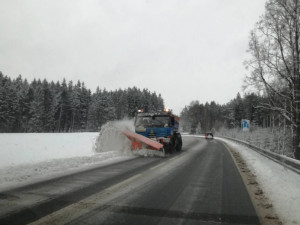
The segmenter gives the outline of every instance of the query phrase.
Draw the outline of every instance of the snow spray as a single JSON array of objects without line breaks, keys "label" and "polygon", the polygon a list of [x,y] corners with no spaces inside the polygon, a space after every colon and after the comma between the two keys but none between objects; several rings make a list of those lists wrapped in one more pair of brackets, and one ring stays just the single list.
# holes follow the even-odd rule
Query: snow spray
[{"label": "snow spray", "polygon": [[131,153],[131,143],[129,139],[124,135],[123,136],[122,131],[126,129],[132,131],[134,131],[134,124],[132,120],[124,120],[126,119],[119,121],[112,121],[108,122],[102,126],[99,134],[96,140],[94,147],[94,151],[97,153],[112,151],[116,151],[120,152],[121,155],[130,155]]}]

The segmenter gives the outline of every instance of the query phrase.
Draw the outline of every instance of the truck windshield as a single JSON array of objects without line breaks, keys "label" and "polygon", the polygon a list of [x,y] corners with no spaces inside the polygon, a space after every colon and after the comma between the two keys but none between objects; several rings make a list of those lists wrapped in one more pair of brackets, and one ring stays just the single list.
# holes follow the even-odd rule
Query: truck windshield
[{"label": "truck windshield", "polygon": [[153,127],[162,127],[169,126],[170,121],[170,117],[168,116],[138,116],[136,122],[136,126]]}]

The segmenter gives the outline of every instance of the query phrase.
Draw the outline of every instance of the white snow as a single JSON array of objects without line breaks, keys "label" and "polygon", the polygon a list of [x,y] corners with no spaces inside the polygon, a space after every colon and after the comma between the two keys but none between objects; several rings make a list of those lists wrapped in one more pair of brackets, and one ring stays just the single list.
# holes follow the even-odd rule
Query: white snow
[{"label": "white snow", "polygon": [[0,191],[51,178],[98,166],[104,165],[132,158],[133,156],[130,151],[130,142],[119,132],[124,128],[124,124],[131,124],[128,122],[118,121],[103,126],[100,134],[96,132],[92,133],[26,133],[8,134],[4,133],[0,134]]},{"label": "white snow", "polygon": [[21,164],[36,163],[53,159],[68,158],[72,157],[85,156],[91,156],[94,154],[93,150],[93,146],[97,137],[98,133],[97,132],[93,133],[19,133],[15,134],[11,133],[0,133],[0,168],[8,166],[16,166]]},{"label": "white snow", "polygon": [[22,164],[15,166],[4,167],[0,169],[0,192],[8,189],[26,185],[32,183],[41,181],[77,172],[77,171],[81,171],[95,167],[102,166],[132,158],[132,156],[120,155],[120,152],[116,151],[112,151],[108,152],[95,154],[92,156],[85,156],[68,158],[54,159],[47,161],[43,161],[38,163],[30,164]]},{"label": "white snow", "polygon": [[129,130],[134,131],[134,127],[133,122],[132,120],[124,120],[120,121],[112,121],[107,123],[102,126],[100,133],[96,140],[94,148],[95,152],[105,152],[114,150],[115,151],[119,151],[124,154],[126,155],[131,154],[131,143],[127,137],[122,134],[123,129],[124,130]]},{"label": "white snow", "polygon": [[246,162],[249,168],[257,177],[258,181],[265,193],[272,203],[275,210],[284,224],[290,225],[291,224],[300,224],[300,175],[284,167],[265,157],[245,146],[238,144],[235,142],[219,138],[228,144],[229,146],[238,151]]}]

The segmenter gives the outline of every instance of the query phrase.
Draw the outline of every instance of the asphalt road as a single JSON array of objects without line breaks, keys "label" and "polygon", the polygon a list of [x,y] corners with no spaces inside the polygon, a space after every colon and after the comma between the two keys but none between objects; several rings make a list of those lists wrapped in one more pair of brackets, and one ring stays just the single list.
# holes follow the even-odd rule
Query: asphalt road
[{"label": "asphalt road", "polygon": [[219,224],[260,224],[240,175],[228,151],[222,143],[216,140],[206,140],[202,138],[190,137],[184,137],[183,151],[163,158],[137,158],[119,163],[94,169],[20,188],[0,194],[0,224],[131,224],[202,224],[206,225]]}]

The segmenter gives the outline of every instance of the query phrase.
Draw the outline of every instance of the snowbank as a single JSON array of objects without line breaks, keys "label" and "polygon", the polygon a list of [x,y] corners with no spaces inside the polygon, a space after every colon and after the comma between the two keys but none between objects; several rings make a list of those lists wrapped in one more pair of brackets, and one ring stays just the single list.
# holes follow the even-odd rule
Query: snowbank
[{"label": "snowbank", "polygon": [[39,181],[90,168],[104,165],[132,158],[130,141],[120,132],[124,129],[132,129],[133,125],[133,121],[116,121],[105,124],[101,129],[101,133],[36,133],[0,134],[0,191],[8,188],[20,186],[25,184]]},{"label": "snowbank", "polygon": [[23,164],[16,166],[11,166],[0,169],[0,192],[11,188],[14,188],[28,184],[45,180],[73,173],[80,171],[110,164],[126,160],[132,158],[132,156],[124,156],[120,155],[118,151],[112,151],[100,154],[96,154],[92,156],[72,157],[73,158],[54,159],[50,160],[32,164]]},{"label": "snowbank", "polygon": [[284,167],[248,148],[242,145],[236,143],[232,141],[221,139],[234,149],[240,153],[243,158],[246,162],[248,167],[257,178],[258,181],[265,193],[272,203],[277,213],[284,224],[300,224],[300,180],[300,176]]},{"label": "snowbank", "polygon": [[0,169],[7,166],[16,166],[25,164],[29,164],[56,159],[94,155],[93,146],[98,135],[95,131],[94,133],[19,133],[15,134],[11,133],[8,134],[4,133],[0,133]]},{"label": "snowbank", "polygon": [[285,155],[289,157],[293,157],[292,140],[291,141],[292,136],[289,129],[282,129],[277,127],[275,128],[262,128],[253,126],[250,132],[240,132],[240,128],[228,129],[222,129],[217,132],[216,135],[222,137],[229,137],[235,139],[242,140],[250,144],[255,146],[281,155]]}]

